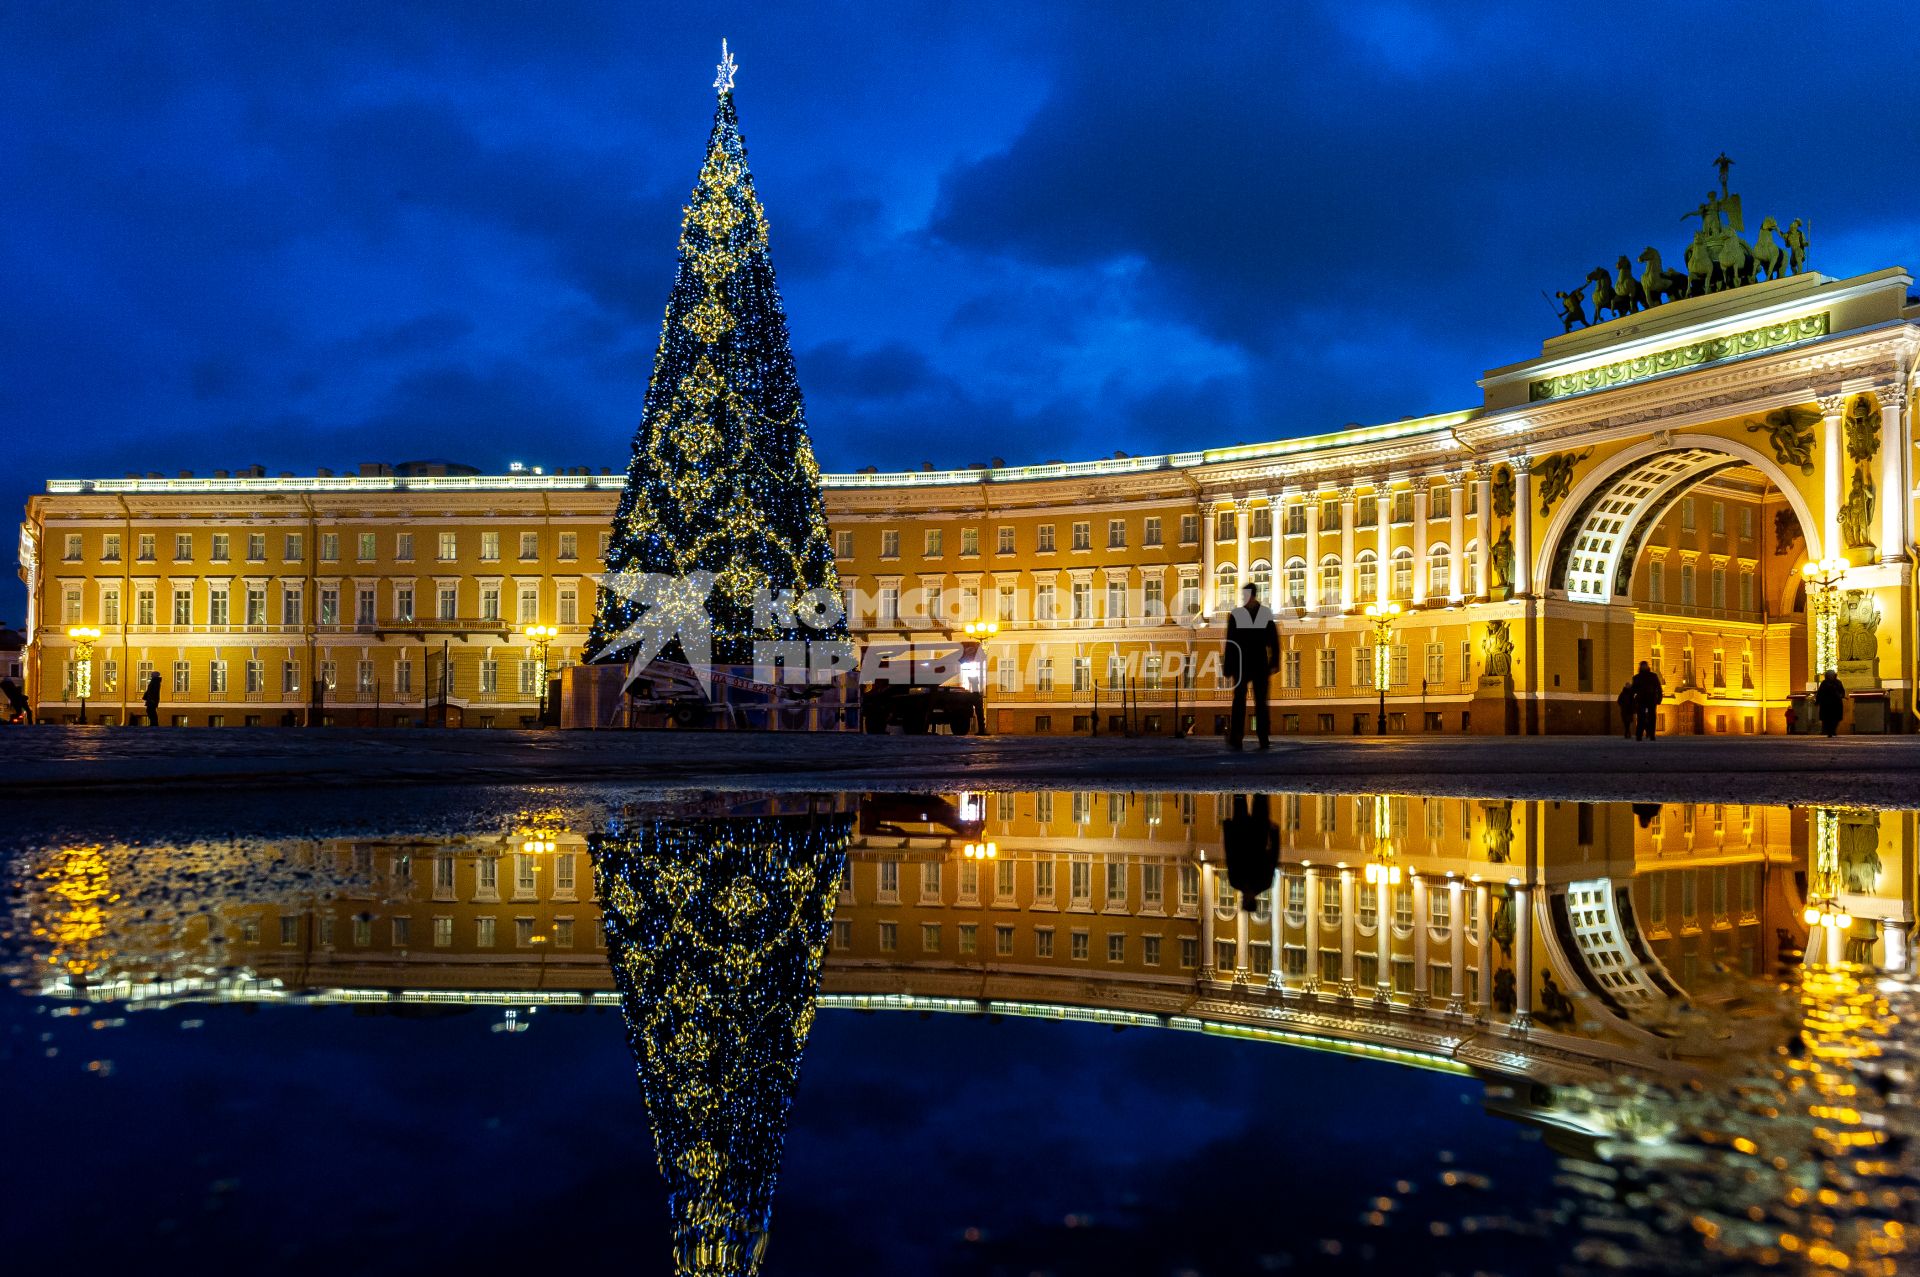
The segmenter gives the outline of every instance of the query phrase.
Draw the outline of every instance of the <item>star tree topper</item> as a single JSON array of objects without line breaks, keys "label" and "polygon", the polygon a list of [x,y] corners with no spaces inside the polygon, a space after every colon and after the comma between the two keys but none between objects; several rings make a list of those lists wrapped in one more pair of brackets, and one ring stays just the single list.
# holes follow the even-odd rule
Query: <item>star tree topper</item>
[{"label": "star tree topper", "polygon": [[737,67],[735,60],[728,49],[727,42],[723,37],[722,46],[722,58],[716,69],[717,73],[714,86],[721,96],[732,92]]}]

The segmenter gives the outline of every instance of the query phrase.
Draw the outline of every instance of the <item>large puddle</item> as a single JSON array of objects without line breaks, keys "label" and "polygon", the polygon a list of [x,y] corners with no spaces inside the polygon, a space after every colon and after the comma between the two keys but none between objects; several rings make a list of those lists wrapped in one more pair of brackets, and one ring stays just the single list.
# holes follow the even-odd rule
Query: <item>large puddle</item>
[{"label": "large puddle", "polygon": [[604,1261],[634,1272],[894,1273],[1647,1272],[1908,1272],[1916,1251],[1914,812],[1490,801],[1366,795],[1057,792],[645,798],[602,787],[503,788],[367,797],[65,810],[9,837],[4,1063],[12,1113],[0,1168],[9,1267],[249,1262],[277,1271],[432,1271]]}]

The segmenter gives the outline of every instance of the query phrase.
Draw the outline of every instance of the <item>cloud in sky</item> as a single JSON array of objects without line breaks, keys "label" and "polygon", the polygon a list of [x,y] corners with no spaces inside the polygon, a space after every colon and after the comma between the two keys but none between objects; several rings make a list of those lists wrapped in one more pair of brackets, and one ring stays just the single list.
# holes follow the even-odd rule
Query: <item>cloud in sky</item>
[{"label": "cloud in sky", "polygon": [[1669,8],[1321,4],[1111,7],[727,4],[715,10],[605,4],[396,6],[351,2],[330,6],[12,6],[0,19],[0,269],[11,303],[0,317],[0,419],[10,440],[16,503],[48,476],[262,464],[275,471],[443,453],[477,464],[622,465],[641,402],[685,203],[711,119],[710,64],[725,33],[741,57],[739,99],[823,465],[843,469],[1105,455],[1271,438],[1472,404],[1480,372],[1527,356],[1556,325],[1540,296],[1649,243],[1674,248],[1723,148],[1750,209],[1811,219],[1815,268],[1843,275],[1920,258],[1920,120],[1903,95],[1920,43],[1902,5],[1860,5],[1812,19],[1804,6],[1761,4],[1676,21]]}]

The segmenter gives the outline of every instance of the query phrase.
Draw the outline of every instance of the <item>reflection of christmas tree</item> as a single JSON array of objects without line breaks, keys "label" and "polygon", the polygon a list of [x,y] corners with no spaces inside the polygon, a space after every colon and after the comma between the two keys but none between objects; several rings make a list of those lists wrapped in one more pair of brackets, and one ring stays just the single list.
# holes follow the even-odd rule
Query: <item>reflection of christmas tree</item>
[{"label": "reflection of christmas tree", "polygon": [[[722,65],[719,102],[704,164],[683,218],[677,269],[623,494],[616,511],[605,567],[610,574],[657,574],[680,579],[702,571],[715,577],[706,604],[716,663],[748,664],[754,642],[847,637],[815,457],[811,448],[784,315],[767,248],[768,226],[750,175],[736,117],[730,60]],[[601,592],[588,657],[619,655],[618,637],[643,616],[646,607],[617,579]],[[755,597],[789,592],[818,625],[753,623]]]},{"label": "reflection of christmas tree", "polygon": [[718,1275],[754,1272],[764,1249],[777,1170],[840,879],[853,816],[800,800],[791,811],[751,815],[666,817],[623,820],[589,839],[612,964],[674,1221],[676,1273]]}]

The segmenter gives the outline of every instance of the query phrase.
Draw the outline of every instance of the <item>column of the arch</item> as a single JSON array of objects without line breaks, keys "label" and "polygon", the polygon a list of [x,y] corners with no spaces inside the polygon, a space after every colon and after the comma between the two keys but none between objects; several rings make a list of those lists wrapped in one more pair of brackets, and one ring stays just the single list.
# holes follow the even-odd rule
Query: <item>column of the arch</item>
[{"label": "column of the arch", "polygon": [[1357,901],[1353,871],[1342,867],[1339,871],[1341,910],[1341,996],[1351,999],[1356,990],[1356,908]]},{"label": "column of the arch", "polygon": [[1427,589],[1426,571],[1427,567],[1429,499],[1430,486],[1428,478],[1424,475],[1416,477],[1413,488],[1413,575],[1411,601],[1416,607],[1425,601]]},{"label": "column of the arch", "polygon": [[1237,555],[1234,594],[1234,605],[1239,605],[1242,587],[1250,582],[1250,519],[1251,501],[1247,498],[1239,498],[1234,502],[1236,531],[1236,545]]},{"label": "column of the arch", "polygon": [[1450,525],[1449,562],[1449,601],[1456,604],[1463,600],[1467,565],[1464,534],[1465,522],[1465,483],[1463,475],[1457,472],[1448,476]]},{"label": "column of the arch", "polygon": [[1341,509],[1341,597],[1338,604],[1342,610],[1352,609],[1356,604],[1355,589],[1355,532],[1356,494],[1352,488],[1341,489],[1339,494]]},{"label": "column of the arch", "polygon": [[1201,515],[1202,577],[1200,594],[1202,618],[1210,618],[1215,610],[1215,576],[1217,568],[1217,555],[1215,538],[1217,502],[1207,501],[1202,504]]},{"label": "column of the arch", "polygon": [[1448,1014],[1465,1014],[1465,943],[1466,923],[1464,883],[1458,876],[1448,879],[1450,934],[1450,994],[1447,1007]]},{"label": "column of the arch", "polygon": [[1488,885],[1478,882],[1475,886],[1476,912],[1479,922],[1476,934],[1476,942],[1479,974],[1477,1004],[1478,1015],[1484,1020],[1490,1015],[1492,999],[1493,959],[1491,939],[1490,894]]},{"label": "column of the arch", "polygon": [[1201,958],[1199,966],[1199,979],[1204,983],[1211,983],[1217,978],[1215,940],[1215,878],[1213,865],[1203,860],[1200,866],[1201,881],[1200,886],[1201,934]]},{"label": "column of the arch", "polygon": [[1491,507],[1491,479],[1489,470],[1481,470],[1475,478],[1476,500],[1476,598],[1490,598],[1490,577],[1493,518]]},{"label": "column of the arch", "polygon": [[1882,414],[1882,433],[1878,490],[1881,505],[1880,558],[1883,563],[1897,564],[1905,562],[1911,539],[1909,524],[1912,495],[1908,475],[1909,442],[1906,436],[1905,419],[1909,392],[1903,384],[1897,384],[1877,392]]},{"label": "column of the arch", "polygon": [[1319,593],[1319,575],[1321,506],[1317,492],[1306,493],[1306,528],[1305,557],[1307,565],[1305,604],[1309,612],[1316,611],[1321,604]]},{"label": "column of the arch", "polygon": [[1247,985],[1250,971],[1249,952],[1250,942],[1248,910],[1239,907],[1236,911],[1236,938],[1235,965],[1233,981],[1236,985]]},{"label": "column of the arch", "polygon": [[1305,991],[1312,993],[1317,991],[1320,983],[1320,928],[1321,924],[1318,875],[1314,867],[1308,866],[1303,869],[1306,911],[1305,916],[1304,941],[1307,956],[1305,976],[1303,984]]},{"label": "column of the arch", "polygon": [[1268,976],[1268,985],[1272,990],[1284,987],[1283,962],[1284,940],[1283,903],[1285,898],[1282,868],[1276,867],[1272,880],[1269,919],[1270,966]]},{"label": "column of the arch", "polygon": [[1376,885],[1376,980],[1373,999],[1376,1004],[1385,1005],[1391,1002],[1393,984],[1391,960],[1392,914],[1392,889],[1384,866]]},{"label": "column of the arch", "polygon": [[1515,504],[1513,530],[1514,556],[1514,594],[1529,597],[1533,591],[1533,564],[1530,456],[1521,455],[1513,458],[1511,465],[1514,478],[1514,494]]},{"label": "column of the arch", "polygon": [[1819,397],[1822,419],[1822,508],[1817,513],[1823,555],[1829,557],[1843,555],[1846,548],[1840,524],[1845,491],[1844,412],[1847,397],[1843,393]]},{"label": "column of the arch", "polygon": [[1413,921],[1413,960],[1414,964],[1413,1007],[1424,1010],[1431,1003],[1428,965],[1427,886],[1424,878],[1414,873],[1411,878]]},{"label": "column of the arch", "polygon": [[1376,550],[1376,599],[1371,601],[1387,602],[1391,597],[1392,509],[1392,497],[1389,483],[1383,483],[1376,490],[1377,545]]},{"label": "column of the arch", "polygon": [[1525,1034],[1531,1026],[1532,997],[1532,889],[1526,885],[1513,888],[1515,899],[1515,1011],[1510,1026],[1510,1032]]}]

